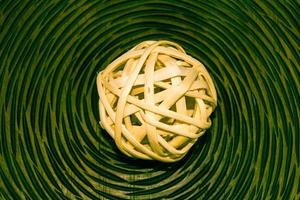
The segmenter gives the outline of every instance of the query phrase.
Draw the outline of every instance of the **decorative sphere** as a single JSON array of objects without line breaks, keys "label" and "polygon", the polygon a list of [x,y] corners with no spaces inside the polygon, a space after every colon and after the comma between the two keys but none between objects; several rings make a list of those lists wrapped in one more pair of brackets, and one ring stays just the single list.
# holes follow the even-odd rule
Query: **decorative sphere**
[{"label": "decorative sphere", "polygon": [[176,43],[168,41],[146,41],[139,44],[115,60],[97,75],[97,87],[99,96],[100,124],[110,135],[114,140],[120,151],[129,156],[135,158],[157,160],[164,162],[173,162],[182,159],[201,135],[211,126],[210,116],[217,104],[217,97],[214,85],[210,76],[202,63],[185,53],[184,49]]}]

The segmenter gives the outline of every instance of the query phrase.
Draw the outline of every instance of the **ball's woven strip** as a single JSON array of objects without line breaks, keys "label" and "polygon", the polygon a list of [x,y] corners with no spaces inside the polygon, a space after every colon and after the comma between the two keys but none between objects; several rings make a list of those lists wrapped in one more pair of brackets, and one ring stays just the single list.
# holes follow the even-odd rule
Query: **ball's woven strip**
[{"label": "ball's woven strip", "polygon": [[119,57],[98,74],[97,81],[97,85],[99,96],[100,124],[110,135],[115,141],[119,149],[125,154],[131,157],[146,159],[153,159],[165,162],[173,162],[179,160],[185,155],[195,142],[211,125],[210,116],[217,104],[217,98],[216,91],[211,78],[204,66],[198,61],[185,53],[182,47],[173,42],[165,41],[146,41],[139,44],[126,53]]}]

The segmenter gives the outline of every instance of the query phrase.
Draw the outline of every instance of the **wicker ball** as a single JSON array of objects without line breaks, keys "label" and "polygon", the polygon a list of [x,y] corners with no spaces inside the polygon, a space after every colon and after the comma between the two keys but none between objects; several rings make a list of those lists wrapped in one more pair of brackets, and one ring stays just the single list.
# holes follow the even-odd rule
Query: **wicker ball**
[{"label": "wicker ball", "polygon": [[120,151],[129,156],[135,158],[154,160],[158,160],[164,162],[172,162],[180,160],[189,150],[197,140],[211,125],[210,116],[217,104],[217,97],[215,88],[211,78],[203,64],[185,53],[184,49],[176,43],[167,41],[146,41],[139,44],[115,60],[97,75],[97,85],[99,97],[100,125],[108,132],[115,142]]}]

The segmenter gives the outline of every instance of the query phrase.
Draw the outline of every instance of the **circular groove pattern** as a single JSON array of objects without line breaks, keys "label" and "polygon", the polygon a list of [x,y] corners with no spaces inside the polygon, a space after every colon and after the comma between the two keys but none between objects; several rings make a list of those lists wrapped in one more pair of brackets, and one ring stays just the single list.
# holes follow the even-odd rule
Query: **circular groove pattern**
[{"label": "circular groove pattern", "polygon": [[[300,107],[300,66],[300,13],[300,3],[296,1],[187,1],[162,0],[142,1],[133,0],[97,1],[23,1],[1,0],[0,5],[0,195],[3,199],[139,199],[231,199],[300,199]],[[168,164],[151,161],[136,161],[120,154],[111,138],[99,127],[98,98],[96,83],[97,72],[133,46],[145,40],[157,40],[161,39],[171,40],[181,45],[189,54],[202,62],[207,68],[214,80],[218,95],[218,106],[213,115],[212,127],[194,146],[185,158],[177,163]]]}]

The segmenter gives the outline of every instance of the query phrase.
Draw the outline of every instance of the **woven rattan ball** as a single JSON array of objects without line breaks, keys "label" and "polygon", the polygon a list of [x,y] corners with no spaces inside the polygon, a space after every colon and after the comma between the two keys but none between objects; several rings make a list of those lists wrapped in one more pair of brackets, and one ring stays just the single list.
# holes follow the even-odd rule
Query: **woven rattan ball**
[{"label": "woven rattan ball", "polygon": [[100,124],[110,135],[114,140],[118,148],[125,154],[134,158],[157,160],[164,162],[172,162],[180,160],[189,150],[197,140],[211,125],[210,116],[217,104],[217,97],[215,88],[211,78],[203,64],[185,53],[184,49],[176,43],[167,41],[146,41],[139,44],[115,60],[97,75],[97,85],[99,97]]}]

